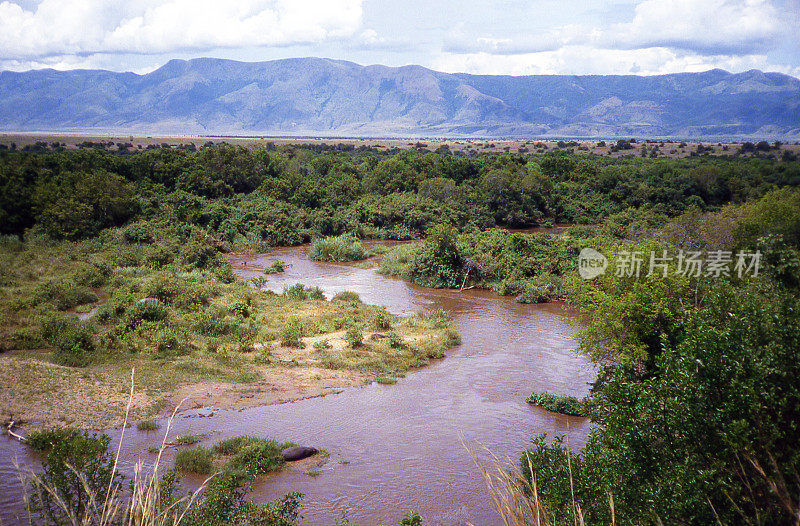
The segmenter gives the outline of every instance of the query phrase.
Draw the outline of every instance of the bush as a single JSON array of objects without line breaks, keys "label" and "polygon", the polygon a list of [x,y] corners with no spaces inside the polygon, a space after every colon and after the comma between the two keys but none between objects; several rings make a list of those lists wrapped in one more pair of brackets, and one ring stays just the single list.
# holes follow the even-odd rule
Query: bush
[{"label": "bush", "polygon": [[348,291],[343,291],[338,293],[333,296],[332,301],[347,302],[355,302],[360,303],[361,301],[359,296],[356,292]]},{"label": "bush", "polygon": [[345,339],[352,348],[357,348],[363,345],[363,334],[358,328],[352,327],[346,331]]},{"label": "bush", "polygon": [[335,261],[339,262],[361,260],[366,259],[367,254],[359,239],[350,234],[343,234],[338,236],[313,239],[311,249],[309,253],[309,259],[321,261]]},{"label": "bush", "polygon": [[308,292],[305,287],[302,283],[298,283],[289,287],[285,287],[282,293],[283,296],[289,299],[296,300],[308,300]]},{"label": "bush", "polygon": [[105,265],[92,265],[92,266],[81,269],[75,272],[73,278],[75,283],[82,286],[93,287],[100,287],[106,284],[111,273],[110,268]]},{"label": "bush", "polygon": [[175,468],[180,471],[204,474],[212,473],[214,456],[212,450],[199,446],[193,448],[182,450],[177,453],[175,459]]},{"label": "bush", "polygon": [[34,305],[45,302],[52,302],[58,310],[66,310],[82,304],[93,303],[99,300],[97,295],[87,288],[77,285],[73,282],[68,280],[53,280],[41,284],[36,287],[33,292],[33,301]]},{"label": "bush", "polygon": [[84,367],[89,364],[95,353],[95,347],[92,326],[71,316],[54,316],[42,319],[41,330],[42,337],[54,346],[53,359],[56,363],[72,367]]},{"label": "bush", "polygon": [[287,265],[283,260],[277,260],[272,263],[272,265],[264,269],[263,273],[268,275],[271,274],[282,272],[286,269]]},{"label": "bush", "polygon": [[159,429],[160,425],[154,421],[150,420],[151,421],[142,421],[138,423],[136,427],[140,431],[154,431]]},{"label": "bush", "polygon": [[281,454],[281,450],[285,447],[272,439],[252,439],[242,444],[241,448],[232,456],[228,465],[228,469],[233,472],[241,474],[248,478],[254,478],[267,472],[280,470],[285,462]]},{"label": "bush", "polygon": [[43,453],[42,471],[38,477],[33,479],[33,488],[28,492],[31,496],[31,510],[40,515],[46,524],[72,524],[65,510],[69,511],[89,523],[95,524],[100,523],[99,510],[91,504],[91,499],[98,495],[106,495],[109,486],[118,490],[122,478],[113,469],[113,459],[108,456],[107,452],[110,439],[107,435],[90,435],[84,431],[66,428],[67,429],[47,429],[30,433],[27,439],[27,444],[34,449]]},{"label": "bush", "polygon": [[281,344],[288,347],[301,348],[305,345],[303,343],[300,339],[304,336],[304,330],[302,324],[299,319],[293,318],[285,325],[281,333]]},{"label": "bush", "polygon": [[555,412],[568,415],[581,416],[585,416],[584,404],[574,396],[561,396],[550,393],[546,392],[532,393],[526,400],[528,403],[539,406],[549,411]]},{"label": "bush", "polygon": [[23,350],[38,349],[44,347],[45,343],[41,336],[41,330],[33,327],[22,327],[12,332],[9,338],[11,347],[15,349],[23,349]]},{"label": "bush", "polygon": [[167,318],[168,314],[168,310],[164,304],[159,301],[140,301],[127,310],[126,321],[127,328],[134,328],[144,321],[153,322],[161,321]]},{"label": "bush", "polygon": [[391,314],[384,309],[381,309],[375,312],[374,319],[374,323],[376,328],[380,330],[386,330],[391,328],[391,323],[393,318]]}]

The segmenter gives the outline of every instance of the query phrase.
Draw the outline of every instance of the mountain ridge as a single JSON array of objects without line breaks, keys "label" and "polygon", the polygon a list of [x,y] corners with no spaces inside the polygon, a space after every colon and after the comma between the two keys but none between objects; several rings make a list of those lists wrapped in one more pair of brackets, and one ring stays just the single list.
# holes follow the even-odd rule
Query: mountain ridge
[{"label": "mountain ridge", "polygon": [[705,72],[656,75],[482,75],[440,72],[416,65],[393,67],[376,64],[364,66],[344,60],[309,57],[259,62],[243,62],[216,58],[173,59],[148,74],[99,70],[34,70],[23,72],[0,71],[0,131],[36,131],[242,135],[561,137],[596,137],[769,138],[800,139],[800,80],[788,75],[754,70],[734,74],[717,68]]}]

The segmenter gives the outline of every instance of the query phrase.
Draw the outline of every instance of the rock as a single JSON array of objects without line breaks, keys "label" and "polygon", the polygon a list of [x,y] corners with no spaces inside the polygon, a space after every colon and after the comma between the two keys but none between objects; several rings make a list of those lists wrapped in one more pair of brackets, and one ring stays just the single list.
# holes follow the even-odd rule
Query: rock
[{"label": "rock", "polygon": [[281,454],[285,461],[289,461],[300,460],[306,458],[315,454],[319,451],[313,447],[299,446],[294,446],[282,450]]}]

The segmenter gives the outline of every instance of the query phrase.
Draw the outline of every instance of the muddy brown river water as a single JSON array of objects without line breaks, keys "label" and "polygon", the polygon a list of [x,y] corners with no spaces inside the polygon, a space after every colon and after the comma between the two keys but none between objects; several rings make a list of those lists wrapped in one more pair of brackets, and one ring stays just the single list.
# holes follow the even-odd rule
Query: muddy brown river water
[{"label": "muddy brown river water", "polygon": [[[492,526],[500,524],[480,475],[460,439],[487,447],[500,456],[517,460],[532,437],[544,432],[549,435],[568,434],[573,450],[582,447],[591,426],[586,420],[552,413],[525,403],[526,396],[535,390],[584,397],[595,374],[587,360],[574,354],[576,327],[568,322],[570,313],[560,304],[525,305],[487,291],[431,290],[348,265],[307,261],[308,246],[275,249],[265,255],[233,257],[234,272],[243,279],[258,275],[277,258],[291,265],[285,272],[268,276],[267,288],[279,292],[285,287],[299,282],[322,288],[327,297],[344,290],[356,291],[366,303],[383,305],[394,314],[411,315],[441,307],[450,312],[463,344],[447,353],[447,358],[410,373],[393,385],[374,384],[319,398],[237,411],[205,409],[185,411],[175,420],[171,434],[210,433],[207,445],[226,437],[247,434],[272,437],[326,449],[332,455],[316,477],[288,470],[258,480],[251,495],[256,500],[275,499],[290,491],[304,492],[302,524],[332,526],[345,509],[351,522],[361,525],[394,524],[410,509],[418,510],[429,525],[461,525]],[[20,487],[12,459],[28,464],[34,462],[21,444],[4,437],[0,438],[0,512],[4,524],[14,524],[20,511]],[[163,429],[149,433],[126,429],[123,450],[123,471],[130,472],[136,460],[153,461],[145,447],[160,440]],[[108,430],[115,446],[120,430]],[[190,478],[187,485],[199,482]]]}]

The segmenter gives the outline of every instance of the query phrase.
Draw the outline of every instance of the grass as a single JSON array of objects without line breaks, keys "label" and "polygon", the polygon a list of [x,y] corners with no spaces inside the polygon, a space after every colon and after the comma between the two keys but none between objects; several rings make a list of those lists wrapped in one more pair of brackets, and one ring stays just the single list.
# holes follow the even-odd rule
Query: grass
[{"label": "grass", "polygon": [[188,449],[181,450],[176,454],[175,461],[175,467],[178,471],[204,474],[208,474],[212,473],[214,466],[214,456],[212,451],[206,448],[198,446]]},{"label": "grass", "polygon": [[546,392],[534,392],[525,400],[530,404],[539,406],[549,411],[575,416],[585,416],[585,412],[584,403],[573,396],[562,396],[553,394]]},{"label": "grass", "polygon": [[389,377],[379,377],[375,379],[376,383],[385,385],[394,384],[397,382],[397,378]]},{"label": "grass", "polygon": [[210,434],[204,433],[202,434],[190,434],[181,436],[172,441],[172,445],[192,445],[196,444],[209,437]]},{"label": "grass", "polygon": [[342,262],[362,260],[368,258],[368,253],[363,247],[359,239],[350,234],[343,234],[339,236],[331,236],[314,239],[308,256],[311,260]]},{"label": "grass", "polygon": [[160,425],[154,421],[148,420],[149,421],[143,421],[139,422],[136,426],[139,431],[154,431],[159,429]]}]

